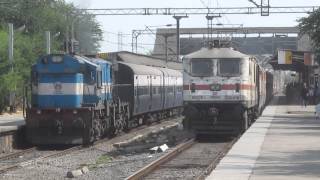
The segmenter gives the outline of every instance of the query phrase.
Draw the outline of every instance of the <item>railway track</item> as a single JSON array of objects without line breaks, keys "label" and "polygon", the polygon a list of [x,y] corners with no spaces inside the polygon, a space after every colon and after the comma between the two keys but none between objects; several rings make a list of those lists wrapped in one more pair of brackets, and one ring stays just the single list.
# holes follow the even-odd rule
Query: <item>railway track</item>
[{"label": "railway track", "polygon": [[235,137],[237,138],[226,140],[217,139],[210,142],[203,142],[192,139],[181,144],[165,155],[154,161],[127,178],[127,180],[154,179],[196,179],[201,180],[205,178],[215,167],[220,160],[225,154],[232,146],[236,142],[239,137]]},{"label": "railway track", "polygon": [[73,147],[61,150],[40,150],[36,147],[34,147],[14,153],[8,155],[0,158],[1,161],[0,166],[0,174],[7,172],[11,170],[17,169],[21,167],[24,167],[37,162],[43,159],[49,158],[52,157],[57,157],[74,151],[82,148],[84,147],[80,145],[78,146],[73,146]]},{"label": "railway track", "polygon": [[[81,145],[75,146],[68,148],[62,148],[58,149],[54,147],[50,149],[50,148],[39,149],[38,147],[33,147],[13,153],[3,156],[0,157],[0,174],[6,173],[6,172],[27,166],[31,164],[37,163],[38,161],[43,160],[49,158],[62,156],[64,155],[75,151],[84,150],[94,147],[106,142],[112,142],[113,138],[105,138],[99,140],[95,142],[90,146],[83,146]],[[154,122],[148,126],[146,125],[140,126],[131,130],[130,132],[126,133],[120,134],[116,137],[119,137],[130,134],[130,133],[134,134],[134,133],[143,129],[150,126],[158,124],[160,122]],[[168,119],[161,121],[161,123],[165,123],[173,119],[169,118]]]}]

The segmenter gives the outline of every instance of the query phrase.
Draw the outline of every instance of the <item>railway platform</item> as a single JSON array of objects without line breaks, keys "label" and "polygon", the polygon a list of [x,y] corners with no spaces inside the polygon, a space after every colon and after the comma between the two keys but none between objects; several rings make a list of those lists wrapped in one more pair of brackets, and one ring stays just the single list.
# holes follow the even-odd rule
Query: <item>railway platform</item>
[{"label": "railway platform", "polygon": [[266,107],[262,115],[257,120],[235,144],[212,172],[206,179],[209,180],[286,180],[290,179],[299,180],[311,180],[320,179],[320,119],[315,117],[315,106],[302,107],[299,103],[287,105],[283,96],[279,96],[274,98],[270,105]]},{"label": "railway platform", "polygon": [[16,130],[20,127],[25,125],[25,121],[21,113],[18,113],[14,114],[8,114],[0,115],[0,133],[9,131]]},{"label": "railway platform", "polygon": [[8,114],[0,115],[0,153],[4,153],[11,152],[12,150],[20,145],[24,138],[23,132],[23,128],[25,124],[25,121],[22,115],[22,113],[17,113],[15,114]]}]

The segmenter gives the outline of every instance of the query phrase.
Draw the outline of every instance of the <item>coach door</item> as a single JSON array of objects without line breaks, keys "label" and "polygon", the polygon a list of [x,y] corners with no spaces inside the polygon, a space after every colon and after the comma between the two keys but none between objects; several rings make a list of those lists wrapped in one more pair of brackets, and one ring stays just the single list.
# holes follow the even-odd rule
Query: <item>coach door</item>
[{"label": "coach door", "polygon": [[152,90],[153,92],[152,79],[153,79],[151,75],[149,77],[149,83],[148,81],[149,85],[149,95],[150,99],[149,104],[149,109],[150,111],[153,107],[152,108],[153,100],[153,94]]},{"label": "coach door", "polygon": [[173,97],[174,95],[173,102],[172,106],[173,105],[172,107],[175,107],[177,97],[176,99],[177,96],[176,91],[177,78],[176,77],[172,77],[173,83]]},{"label": "coach door", "polygon": [[166,86],[165,80],[166,76],[164,72],[162,70],[163,75],[161,80],[162,82],[160,87],[161,99],[162,105],[162,109],[166,108],[165,107],[165,84]]},{"label": "coach door", "polygon": [[135,101],[134,105],[134,109],[135,113],[138,113],[138,109],[140,104],[139,93],[138,95],[139,91],[139,84],[138,77],[136,74],[134,78],[135,78],[134,84],[135,82],[134,87],[134,103]]}]

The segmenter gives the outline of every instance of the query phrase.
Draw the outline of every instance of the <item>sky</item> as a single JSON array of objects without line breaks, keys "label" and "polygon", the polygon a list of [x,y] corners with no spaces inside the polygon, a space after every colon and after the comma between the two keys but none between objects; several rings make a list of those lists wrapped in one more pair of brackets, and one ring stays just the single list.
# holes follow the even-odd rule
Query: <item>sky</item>
[{"label": "sky", "polygon": [[[175,24],[176,22],[172,16],[97,16],[96,18],[101,25],[104,33],[104,40],[101,44],[101,52],[108,52],[122,50],[126,50],[131,51],[131,39],[132,30],[142,30],[147,28],[153,29],[165,27],[166,24]],[[174,8],[179,7],[183,8],[224,7],[244,7],[255,6],[247,0],[118,0],[114,1],[108,0],[66,0],[67,2],[71,2],[80,8]],[[250,15],[225,15],[214,21],[214,23],[233,24],[241,24],[245,27],[265,27],[270,26],[274,27],[287,26],[296,26],[297,24],[296,20],[307,15],[308,14],[270,14],[270,16]],[[320,0],[270,0],[270,6],[320,6]],[[180,28],[199,27],[207,27],[207,21],[204,15],[190,15],[188,18],[181,20]],[[139,36],[138,40],[139,46],[138,52],[143,54],[148,53],[153,50],[153,44],[156,36],[151,34],[147,35]],[[118,47],[118,34],[120,31],[123,35],[121,36],[122,42],[122,47]],[[260,0],[255,0],[255,1],[260,3]]]}]

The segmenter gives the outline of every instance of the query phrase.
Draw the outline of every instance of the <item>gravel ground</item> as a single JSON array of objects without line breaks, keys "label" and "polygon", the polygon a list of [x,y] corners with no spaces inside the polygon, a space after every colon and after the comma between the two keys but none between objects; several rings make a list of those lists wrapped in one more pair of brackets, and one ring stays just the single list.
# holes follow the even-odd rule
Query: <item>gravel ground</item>
[{"label": "gravel ground", "polygon": [[194,145],[188,150],[184,151],[175,158],[161,166],[158,170],[147,176],[145,179],[170,179],[174,180],[179,179],[183,180],[192,179],[199,176],[217,156],[220,152],[224,150],[226,145],[230,143],[228,139],[227,141],[213,142],[199,142]]},{"label": "gravel ground", "polygon": [[[168,121],[158,124],[126,134],[121,135],[103,143],[81,150],[76,151],[69,154],[58,157],[41,160],[33,164],[0,175],[0,179],[10,180],[11,179],[25,179],[40,180],[44,179],[48,180],[55,179],[70,179],[66,177],[67,172],[73,170],[77,169],[85,165],[89,167],[90,172],[74,179],[122,179],[130,175],[134,172],[163,155],[163,153],[152,154],[145,152],[133,154],[126,154],[115,151],[115,147],[111,146],[115,143],[125,141],[132,138],[153,132],[167,125],[171,125],[180,121],[179,119],[174,121]],[[180,133],[175,128],[175,133]]]},{"label": "gravel ground", "polygon": [[119,180],[124,179],[140,169],[158,158],[163,155],[165,154],[163,153],[152,154],[146,153],[142,153],[140,154],[133,154],[131,155],[114,157],[109,163],[105,164],[103,164],[95,169],[94,173],[89,173],[85,175],[78,179],[92,179],[103,180],[108,179]]},{"label": "gravel ground", "polygon": [[44,150],[38,151],[40,150],[35,150],[33,151],[22,154],[19,156],[13,157],[9,159],[7,159],[1,160],[0,164],[0,168],[6,167],[12,165],[19,163],[21,163],[38,158],[42,156],[54,153],[56,152],[52,150]]}]

